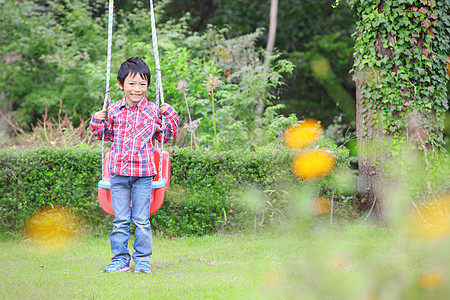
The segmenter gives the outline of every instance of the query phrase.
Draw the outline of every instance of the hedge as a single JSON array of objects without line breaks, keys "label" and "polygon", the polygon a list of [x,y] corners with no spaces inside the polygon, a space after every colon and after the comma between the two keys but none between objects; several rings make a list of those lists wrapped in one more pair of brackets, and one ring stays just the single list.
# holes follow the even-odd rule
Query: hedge
[{"label": "hedge", "polygon": [[[232,151],[216,154],[210,151],[194,151],[187,148],[175,148],[169,150],[171,154],[171,186],[167,192],[163,206],[151,219],[153,229],[168,235],[200,235],[212,233],[225,228],[235,229],[250,220],[251,214],[240,200],[242,192],[249,186],[261,191],[279,189],[281,184],[296,185],[300,181],[290,173],[290,162],[294,154],[286,150],[256,152],[248,150]],[[80,214],[91,229],[101,232],[107,232],[111,230],[112,217],[103,212],[98,203],[97,196],[97,183],[101,176],[101,150],[86,147],[61,148],[40,147],[40,148],[18,150],[13,148],[0,149],[0,231],[5,232],[20,232],[26,219],[41,208],[50,205],[61,205],[67,207]]]}]

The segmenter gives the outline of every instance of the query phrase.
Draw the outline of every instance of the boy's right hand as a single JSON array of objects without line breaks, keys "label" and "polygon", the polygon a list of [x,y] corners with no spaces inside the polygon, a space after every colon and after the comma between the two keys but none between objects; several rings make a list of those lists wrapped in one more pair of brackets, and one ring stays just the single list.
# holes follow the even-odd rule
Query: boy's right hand
[{"label": "boy's right hand", "polygon": [[106,110],[101,110],[99,111],[95,113],[94,112],[93,118],[100,120],[105,120],[106,118]]}]

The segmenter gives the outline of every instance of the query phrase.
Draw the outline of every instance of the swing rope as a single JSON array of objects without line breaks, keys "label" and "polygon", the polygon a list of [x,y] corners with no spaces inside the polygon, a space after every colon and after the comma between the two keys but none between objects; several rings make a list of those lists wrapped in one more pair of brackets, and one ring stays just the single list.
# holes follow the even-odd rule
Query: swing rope
[{"label": "swing rope", "polygon": [[[156,104],[159,108],[160,100],[162,105],[164,102],[164,95],[162,85],[161,70],[160,66],[158,46],[156,29],[155,22],[154,10],[153,5],[153,0],[150,0],[151,22],[152,35],[152,39],[154,54],[155,63],[156,77]],[[159,173],[157,174],[162,174],[162,161],[163,149],[165,133],[164,129],[166,121],[164,116],[161,113],[162,121],[162,136],[160,146],[161,150],[160,154],[159,169]]]},{"label": "swing rope", "polygon": [[[104,101],[103,106],[104,111],[111,102],[110,91],[110,78],[111,62],[111,58],[112,40],[113,18],[114,0],[109,0],[109,7],[108,30],[108,37],[107,56],[107,60],[106,83],[106,89]],[[102,139],[102,180],[104,180],[104,158],[105,146],[104,137],[105,133],[103,130]]]},{"label": "swing rope", "polygon": [[[155,62],[156,76],[156,104],[159,108],[160,100],[162,105],[164,102],[164,97],[162,85],[161,72],[159,57],[157,38],[155,22],[154,10],[153,5],[153,0],[150,0],[151,20],[152,38]],[[112,37],[113,21],[113,16],[114,0],[109,0],[108,36],[107,60],[106,83],[106,89],[103,107],[104,111],[111,102],[110,91],[110,82],[111,60]],[[160,145],[161,150],[160,157],[159,166],[159,170],[158,174],[162,174],[162,163],[163,147],[165,134],[164,130],[166,122],[165,118],[161,113],[162,121],[162,137]],[[104,131],[102,137],[102,180],[104,180],[104,152],[105,148],[104,143]]]}]

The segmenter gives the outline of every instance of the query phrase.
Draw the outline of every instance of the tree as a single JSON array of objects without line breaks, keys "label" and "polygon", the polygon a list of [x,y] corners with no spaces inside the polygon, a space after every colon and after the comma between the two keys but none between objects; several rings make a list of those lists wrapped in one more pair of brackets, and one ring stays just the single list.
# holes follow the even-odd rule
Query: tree
[{"label": "tree", "polygon": [[277,25],[278,5],[278,0],[271,0],[270,13],[270,18],[269,29],[267,45],[266,47],[267,55],[271,55],[274,49],[275,45],[276,33],[277,29]]},{"label": "tree", "polygon": [[[276,35],[277,27],[278,2],[279,0],[271,0],[270,13],[270,20],[268,38],[267,42],[266,49],[264,64],[268,69],[270,68],[269,63],[270,58],[273,53],[275,46]],[[255,109],[256,112],[261,118],[263,114],[265,106],[264,101],[262,97],[260,97],[259,102]]]},{"label": "tree", "polygon": [[[448,106],[446,88],[448,77],[445,71],[445,66],[450,49],[450,2],[430,0],[374,0],[370,1],[348,0],[356,19],[354,77],[357,88],[356,98],[357,102],[357,129],[359,176],[359,187],[362,194],[370,203],[375,204],[375,211],[380,218],[386,213],[385,190],[388,185],[388,180],[385,167],[388,160],[402,144],[412,143],[421,153],[426,164],[430,154],[442,148],[443,144],[442,122]],[[426,188],[431,189],[429,183]]]}]

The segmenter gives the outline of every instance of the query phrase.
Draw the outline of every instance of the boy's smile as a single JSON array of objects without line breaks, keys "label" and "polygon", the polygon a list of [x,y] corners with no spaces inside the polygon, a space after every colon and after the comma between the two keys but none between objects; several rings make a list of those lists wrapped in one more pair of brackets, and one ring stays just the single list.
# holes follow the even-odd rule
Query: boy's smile
[{"label": "boy's smile", "polygon": [[127,103],[131,106],[136,105],[142,98],[146,96],[148,89],[148,82],[146,78],[142,78],[140,74],[130,74],[125,78],[123,86],[118,82],[119,87],[123,90],[126,98]]}]

